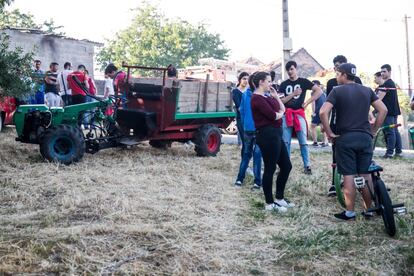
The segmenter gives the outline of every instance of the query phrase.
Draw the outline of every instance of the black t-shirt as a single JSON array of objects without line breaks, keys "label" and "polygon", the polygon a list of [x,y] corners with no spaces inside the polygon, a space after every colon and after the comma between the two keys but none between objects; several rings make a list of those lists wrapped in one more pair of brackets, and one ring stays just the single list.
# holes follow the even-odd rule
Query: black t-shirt
[{"label": "black t-shirt", "polygon": [[381,92],[385,92],[386,93],[382,101],[384,103],[388,110],[387,116],[397,116],[401,114],[401,113],[398,100],[398,96],[396,86],[394,82],[390,79],[389,79],[378,89],[380,93]]},{"label": "black t-shirt", "polygon": [[371,128],[368,119],[368,115],[371,103],[379,99],[370,88],[354,83],[342,85],[333,88],[326,101],[331,103],[336,110],[336,129],[335,134],[342,135],[349,132],[364,132],[371,135]]},{"label": "black t-shirt", "polygon": [[294,96],[291,100],[284,104],[286,108],[290,108],[296,110],[302,108],[306,95],[306,91],[312,89],[312,88],[315,84],[308,80],[309,79],[301,78],[296,79],[298,80],[292,81],[289,79],[281,83],[279,90],[282,94],[283,92],[285,96],[288,96],[293,93],[295,89],[300,88],[302,89],[302,93],[298,96]]},{"label": "black t-shirt", "polygon": [[59,92],[59,88],[57,80],[57,76],[58,74],[57,72],[47,71],[45,74],[45,78],[50,78],[48,79],[55,83],[54,84],[50,84],[46,82],[45,83],[45,92],[54,92],[52,93],[58,94]]}]

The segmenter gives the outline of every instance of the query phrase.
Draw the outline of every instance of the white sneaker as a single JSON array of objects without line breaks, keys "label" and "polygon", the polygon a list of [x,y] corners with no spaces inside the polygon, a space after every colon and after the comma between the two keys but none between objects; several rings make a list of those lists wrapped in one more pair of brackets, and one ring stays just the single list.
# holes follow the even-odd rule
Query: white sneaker
[{"label": "white sneaker", "polygon": [[246,174],[250,176],[254,176],[254,172],[253,171],[249,166],[246,170]]},{"label": "white sneaker", "polygon": [[277,203],[279,205],[283,207],[290,208],[296,207],[295,206],[295,204],[290,202],[290,201],[285,198],[286,199],[277,200],[276,198],[275,203]]},{"label": "white sneaker", "polygon": [[273,211],[282,212],[282,213],[287,211],[287,208],[279,205],[280,204],[274,203],[270,203],[272,204],[266,204],[265,209],[267,211]]}]

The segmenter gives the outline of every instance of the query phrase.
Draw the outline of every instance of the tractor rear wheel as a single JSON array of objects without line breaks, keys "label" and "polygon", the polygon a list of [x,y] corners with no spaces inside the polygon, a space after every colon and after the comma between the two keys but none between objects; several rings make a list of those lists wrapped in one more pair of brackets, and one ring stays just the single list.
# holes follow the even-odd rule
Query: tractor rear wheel
[{"label": "tractor rear wheel", "polygon": [[50,128],[46,130],[40,141],[40,152],[43,157],[48,160],[52,162],[58,162],[67,165],[81,160],[85,152],[85,142],[84,137],[80,129],[77,127],[62,124],[55,127]]},{"label": "tractor rear wheel", "polygon": [[0,111],[0,133],[3,129],[4,125],[3,115]]},{"label": "tractor rear wheel", "polygon": [[213,125],[203,125],[197,132],[194,139],[195,149],[198,156],[215,156],[220,151],[221,141],[221,134],[219,128]]}]

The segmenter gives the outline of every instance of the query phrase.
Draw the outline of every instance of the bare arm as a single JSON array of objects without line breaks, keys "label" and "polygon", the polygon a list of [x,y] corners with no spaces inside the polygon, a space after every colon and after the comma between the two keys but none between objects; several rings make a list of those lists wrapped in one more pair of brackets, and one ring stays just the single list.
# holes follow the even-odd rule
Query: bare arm
[{"label": "bare arm", "polygon": [[325,102],[322,106],[319,113],[322,124],[328,138],[328,139],[332,141],[332,139],[338,137],[338,136],[333,133],[330,127],[329,122],[329,115],[333,107],[333,105],[329,102]]},{"label": "bare arm", "polygon": [[375,134],[379,128],[383,123],[388,111],[386,106],[385,105],[382,101],[382,100],[379,99],[371,103],[371,104],[378,112],[372,131]]},{"label": "bare arm", "polygon": [[378,98],[382,101],[386,94],[386,92],[380,91],[378,93]]},{"label": "bare arm", "polygon": [[303,105],[304,109],[305,108],[311,103],[317,100],[322,94],[323,93],[321,89],[318,85],[314,85],[312,88],[312,92],[311,96]]},{"label": "bare arm", "polygon": [[298,88],[294,90],[290,95],[286,96],[281,99],[282,103],[285,104],[288,102],[294,97],[301,94],[302,93],[302,89],[300,88]]}]

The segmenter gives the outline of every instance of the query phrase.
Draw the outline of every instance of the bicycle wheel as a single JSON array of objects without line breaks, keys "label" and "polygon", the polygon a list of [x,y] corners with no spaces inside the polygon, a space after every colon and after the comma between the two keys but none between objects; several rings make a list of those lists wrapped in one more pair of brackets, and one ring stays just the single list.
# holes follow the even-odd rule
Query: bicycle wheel
[{"label": "bicycle wheel", "polygon": [[377,182],[377,191],[378,201],[384,223],[385,228],[388,235],[392,237],[396,234],[396,228],[394,216],[394,211],[392,205],[392,203],[387,190],[384,183],[380,178]]},{"label": "bicycle wheel", "polygon": [[342,175],[339,174],[336,167],[335,166],[333,175],[334,179],[334,182],[337,198],[338,201],[343,208],[347,207],[346,206],[345,203],[345,199],[342,190]]}]

